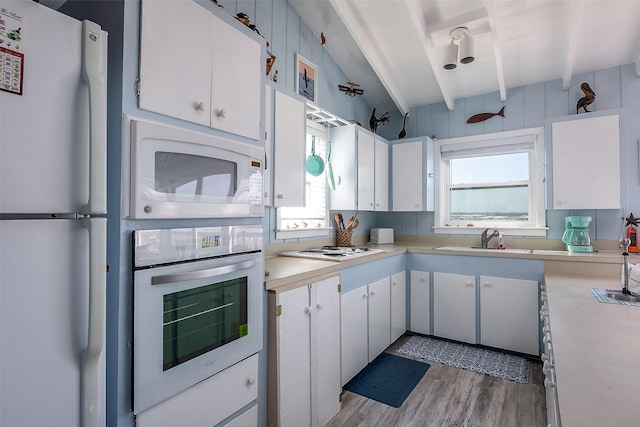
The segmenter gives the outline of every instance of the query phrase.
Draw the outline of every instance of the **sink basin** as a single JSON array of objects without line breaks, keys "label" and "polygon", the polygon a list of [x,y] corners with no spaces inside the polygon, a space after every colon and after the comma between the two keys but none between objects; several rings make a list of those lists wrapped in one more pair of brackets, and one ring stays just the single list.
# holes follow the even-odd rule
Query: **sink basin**
[{"label": "sink basin", "polygon": [[532,254],[533,250],[529,249],[507,248],[508,249],[486,248],[475,247],[463,246],[441,246],[434,249],[438,250],[459,251],[477,252],[498,253],[505,253],[528,254]]},{"label": "sink basin", "polygon": [[631,302],[640,302],[640,295],[637,295],[623,294],[621,290],[617,290],[607,289],[606,292],[606,296],[613,299]]}]

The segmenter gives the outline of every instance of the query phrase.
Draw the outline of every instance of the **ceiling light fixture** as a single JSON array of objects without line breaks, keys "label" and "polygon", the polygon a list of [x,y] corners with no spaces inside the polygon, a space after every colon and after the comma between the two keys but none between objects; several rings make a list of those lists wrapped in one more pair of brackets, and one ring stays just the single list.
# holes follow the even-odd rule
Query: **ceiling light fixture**
[{"label": "ceiling light fixture", "polygon": [[450,44],[445,47],[444,56],[443,68],[447,70],[451,70],[457,68],[458,47],[452,39]]},{"label": "ceiling light fixture", "polygon": [[[443,69],[450,70],[457,68],[456,62],[458,58],[458,50],[460,54],[460,63],[465,64],[471,63],[475,60],[474,47],[474,42],[473,38],[469,36],[467,27],[458,27],[451,31],[450,35],[451,37],[451,43],[445,47],[445,50],[443,60]],[[455,42],[455,41],[459,41],[459,49]]]}]

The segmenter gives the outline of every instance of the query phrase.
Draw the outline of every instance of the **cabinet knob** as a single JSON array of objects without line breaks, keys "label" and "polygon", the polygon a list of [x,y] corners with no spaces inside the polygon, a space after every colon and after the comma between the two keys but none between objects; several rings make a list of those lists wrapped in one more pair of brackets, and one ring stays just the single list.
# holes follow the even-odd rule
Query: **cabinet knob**
[{"label": "cabinet knob", "polygon": [[474,283],[470,282],[467,282],[466,285],[467,287],[471,287],[474,286]]},{"label": "cabinet knob", "polygon": [[247,379],[247,385],[249,386],[253,386],[256,382],[256,378],[253,376],[252,376]]},{"label": "cabinet knob", "polygon": [[304,308],[304,313],[308,315],[310,315],[312,310],[312,307],[308,306]]},{"label": "cabinet knob", "polygon": [[316,306],[316,307],[318,310],[322,310],[323,308],[323,307],[322,303],[318,303]]},{"label": "cabinet knob", "polygon": [[416,204],[415,202],[414,207],[416,207],[416,208],[420,206],[417,202]]},{"label": "cabinet knob", "polygon": [[373,206],[374,205],[372,201],[370,204],[370,206]]},{"label": "cabinet knob", "polygon": [[276,197],[278,199],[284,199],[284,195],[282,194],[277,194]]},{"label": "cabinet knob", "polygon": [[368,295],[366,294],[364,294],[362,295],[363,299],[367,299],[368,297]]},{"label": "cabinet knob", "polygon": [[196,104],[195,108],[197,111],[201,111],[203,112],[207,110],[207,104],[204,102],[200,102]]},{"label": "cabinet knob", "polygon": [[421,282],[425,282],[426,280],[425,276],[420,276],[420,280]]},{"label": "cabinet knob", "polygon": [[491,287],[491,283],[483,283],[482,287],[483,286],[485,288],[489,288]]},{"label": "cabinet knob", "polygon": [[375,294],[374,290],[373,292],[372,290],[370,293],[370,296],[374,296]]},{"label": "cabinet knob", "polygon": [[225,110],[223,109],[221,109],[216,112],[216,116],[223,119],[226,118],[227,114]]}]

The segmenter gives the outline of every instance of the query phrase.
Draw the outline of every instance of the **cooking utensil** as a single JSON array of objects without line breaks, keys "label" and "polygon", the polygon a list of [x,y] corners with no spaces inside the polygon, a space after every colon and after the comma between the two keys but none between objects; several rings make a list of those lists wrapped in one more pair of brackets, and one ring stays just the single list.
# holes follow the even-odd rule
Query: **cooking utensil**
[{"label": "cooking utensil", "polygon": [[348,228],[353,229],[354,229],[358,227],[359,225],[359,221],[358,219],[354,219],[350,227]]},{"label": "cooking utensil", "polygon": [[338,229],[341,229],[340,220],[339,214],[335,213],[333,216],[336,223]]},{"label": "cooking utensil", "polygon": [[306,164],[306,168],[307,172],[314,176],[319,176],[324,170],[324,162],[320,156],[315,156],[315,135],[312,135],[312,140],[311,155],[307,157]]},{"label": "cooking utensil", "polygon": [[344,225],[343,215],[340,213],[338,213],[339,220],[340,224],[340,228],[343,229],[345,229],[345,223]]},{"label": "cooking utensil", "polygon": [[356,211],[356,213],[348,220],[347,227],[349,229],[354,228],[356,227],[353,227],[354,222],[356,221],[356,216],[357,218],[358,211]]},{"label": "cooking utensil", "polygon": [[329,185],[329,187],[333,190],[335,190],[335,184],[332,167],[330,160],[331,154],[331,144],[330,140],[328,141],[327,142],[328,148],[326,167],[326,172]]}]

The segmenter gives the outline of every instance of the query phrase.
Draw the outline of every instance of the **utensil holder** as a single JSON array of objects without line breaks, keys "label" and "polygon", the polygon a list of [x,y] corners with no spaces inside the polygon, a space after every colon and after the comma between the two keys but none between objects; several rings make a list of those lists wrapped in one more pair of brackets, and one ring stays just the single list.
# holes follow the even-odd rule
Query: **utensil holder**
[{"label": "utensil holder", "polygon": [[351,229],[337,229],[336,232],[336,246],[341,247],[352,247],[351,239],[353,230]]}]

